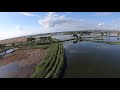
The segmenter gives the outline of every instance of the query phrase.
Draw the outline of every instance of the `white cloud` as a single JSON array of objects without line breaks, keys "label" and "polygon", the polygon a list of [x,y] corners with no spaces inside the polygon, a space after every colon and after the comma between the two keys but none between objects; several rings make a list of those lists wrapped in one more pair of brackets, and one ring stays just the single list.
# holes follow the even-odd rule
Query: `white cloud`
[{"label": "white cloud", "polygon": [[98,12],[94,15],[99,16],[107,16],[112,14],[112,12]]},{"label": "white cloud", "polygon": [[23,30],[25,29],[19,26],[16,26],[16,30]]},{"label": "white cloud", "polygon": [[69,21],[68,20],[64,15],[59,15],[54,12],[49,12],[43,19],[38,21],[40,25],[41,24],[43,27],[47,28],[51,28],[59,24],[65,23]]},{"label": "white cloud", "polygon": [[[103,21],[100,22],[96,20],[86,19],[83,18],[81,19],[68,18],[67,16],[59,14],[60,13],[50,12],[46,14],[43,18],[38,21],[38,23],[44,27],[45,28],[39,27],[33,27],[28,26],[28,28],[26,25],[25,29],[25,31],[23,27],[18,25],[17,27],[16,25],[16,29],[12,29],[8,32],[0,32],[1,36],[0,35],[0,39],[4,39],[9,38],[21,36],[28,35],[43,33],[55,32],[64,31],[69,31],[84,30],[109,30],[113,29],[115,30],[120,28],[120,19],[114,20],[115,21],[110,23],[112,24],[106,23]],[[34,14],[23,12],[25,13],[20,13],[27,16],[35,16],[37,15],[32,15]],[[104,13],[100,14],[99,12],[99,16],[106,15],[110,15],[110,12],[109,14]],[[65,15],[67,13],[66,11]],[[11,31],[13,32],[10,32]]]},{"label": "white cloud", "polygon": [[98,22],[97,29],[104,29],[102,30],[106,29],[107,26],[106,26],[104,22],[100,22],[99,24]]},{"label": "white cloud", "polygon": [[104,25],[104,22],[101,22],[97,25],[100,26]]},{"label": "white cloud", "polygon": [[11,38],[23,36],[36,34],[45,33],[45,30],[40,28],[36,29],[31,29],[27,30],[29,29],[21,30],[12,29],[8,31],[0,31],[0,40]]},{"label": "white cloud", "polygon": [[[16,37],[20,36],[21,34],[20,33],[22,32],[15,30],[13,32],[7,31],[9,32],[5,31],[0,31],[0,34],[2,34],[2,36],[0,36],[0,40],[5,39]],[[20,35],[19,36],[19,34],[20,34]]]},{"label": "white cloud", "polygon": [[61,25],[61,27],[65,25],[72,24],[77,22],[79,21],[74,19],[68,18],[64,15],[60,15],[54,12],[49,12],[44,18],[38,21],[39,25],[40,24],[45,28],[52,28],[56,26],[57,24],[57,26],[60,25]]},{"label": "white cloud", "polygon": [[[56,28],[57,31],[58,29],[57,30],[56,26],[60,28],[64,28],[66,31],[66,29],[70,30],[70,28],[72,28],[84,25],[85,24],[86,24],[84,19],[79,19],[79,20],[71,18],[69,18],[64,15],[60,15],[54,12],[49,12],[44,18],[39,20],[38,23],[44,27],[44,28],[52,30],[54,28]],[[52,29],[50,29],[51,27]]]},{"label": "white cloud", "polygon": [[38,17],[38,15],[33,14],[29,12],[18,12],[21,14],[27,16],[33,16]]},{"label": "white cloud", "polygon": [[[89,30],[94,28],[98,29],[102,28],[103,30],[105,28],[105,24],[103,23],[99,23],[98,25],[98,22],[91,20],[80,19],[76,20],[78,19],[68,18],[65,16],[57,14],[54,12],[50,12],[41,20],[39,20],[39,24],[40,24],[45,28],[47,28],[44,30],[50,31],[51,29],[51,33],[53,31],[57,32],[58,31],[69,31],[73,30],[71,31],[76,30]],[[50,30],[47,30],[48,29]]]}]

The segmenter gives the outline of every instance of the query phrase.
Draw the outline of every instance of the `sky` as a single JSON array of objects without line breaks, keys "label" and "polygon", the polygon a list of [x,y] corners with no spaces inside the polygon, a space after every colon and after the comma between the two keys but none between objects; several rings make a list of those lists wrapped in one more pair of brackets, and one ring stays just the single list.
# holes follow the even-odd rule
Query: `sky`
[{"label": "sky", "polygon": [[0,12],[0,40],[16,37],[35,34],[47,33],[54,32],[71,31],[89,30],[120,30],[120,12]]}]

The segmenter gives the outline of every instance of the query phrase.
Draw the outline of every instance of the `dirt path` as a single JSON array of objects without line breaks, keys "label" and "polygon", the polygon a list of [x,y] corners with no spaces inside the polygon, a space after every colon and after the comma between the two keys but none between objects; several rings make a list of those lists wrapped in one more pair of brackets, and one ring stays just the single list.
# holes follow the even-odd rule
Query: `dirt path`
[{"label": "dirt path", "polygon": [[14,62],[19,65],[20,69],[19,70],[20,74],[16,76],[19,78],[23,78],[30,77],[33,73],[37,64],[39,64],[42,60],[44,56],[45,52],[45,50],[41,49],[29,49],[27,50],[18,50],[13,53],[10,55],[3,57],[5,58],[0,59],[0,66],[5,66],[6,65]]}]

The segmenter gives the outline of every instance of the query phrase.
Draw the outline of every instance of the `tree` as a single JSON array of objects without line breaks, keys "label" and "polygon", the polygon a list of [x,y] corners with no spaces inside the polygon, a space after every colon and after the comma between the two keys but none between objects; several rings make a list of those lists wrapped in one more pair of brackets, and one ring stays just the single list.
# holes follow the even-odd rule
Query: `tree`
[{"label": "tree", "polygon": [[78,39],[78,35],[76,33],[72,35],[74,36],[72,37],[77,37]]},{"label": "tree", "polygon": [[6,47],[2,44],[0,44],[0,49],[4,49]]},{"label": "tree", "polygon": [[90,32],[88,32],[87,35],[90,35]]},{"label": "tree", "polygon": [[105,32],[105,33],[107,37],[107,32]]},{"label": "tree", "polygon": [[104,34],[104,32],[101,32],[101,36],[105,35]]},{"label": "tree", "polygon": [[27,38],[27,42],[30,42],[30,38]]},{"label": "tree", "polygon": [[15,46],[15,43],[12,43],[12,46]]},{"label": "tree", "polygon": [[35,38],[27,38],[27,42],[35,41]]},{"label": "tree", "polygon": [[81,33],[80,36],[83,36],[83,33]]},{"label": "tree", "polygon": [[118,37],[120,34],[120,32],[118,32]]}]

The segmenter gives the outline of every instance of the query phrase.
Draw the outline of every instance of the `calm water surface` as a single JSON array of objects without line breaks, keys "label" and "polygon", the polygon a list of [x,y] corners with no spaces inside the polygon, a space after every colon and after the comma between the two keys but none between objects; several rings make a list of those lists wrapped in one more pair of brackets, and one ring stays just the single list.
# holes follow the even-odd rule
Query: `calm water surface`
[{"label": "calm water surface", "polygon": [[0,66],[0,78],[13,78],[17,77],[20,73],[20,68],[19,64],[18,64],[14,62],[3,66]]},{"label": "calm water surface", "polygon": [[66,56],[67,67],[65,75],[66,78],[92,78],[96,77],[101,78],[108,77],[120,77],[120,45],[113,45],[101,43],[87,41],[77,42],[77,43],[74,41],[66,41],[68,42],[64,42],[64,45]]}]

